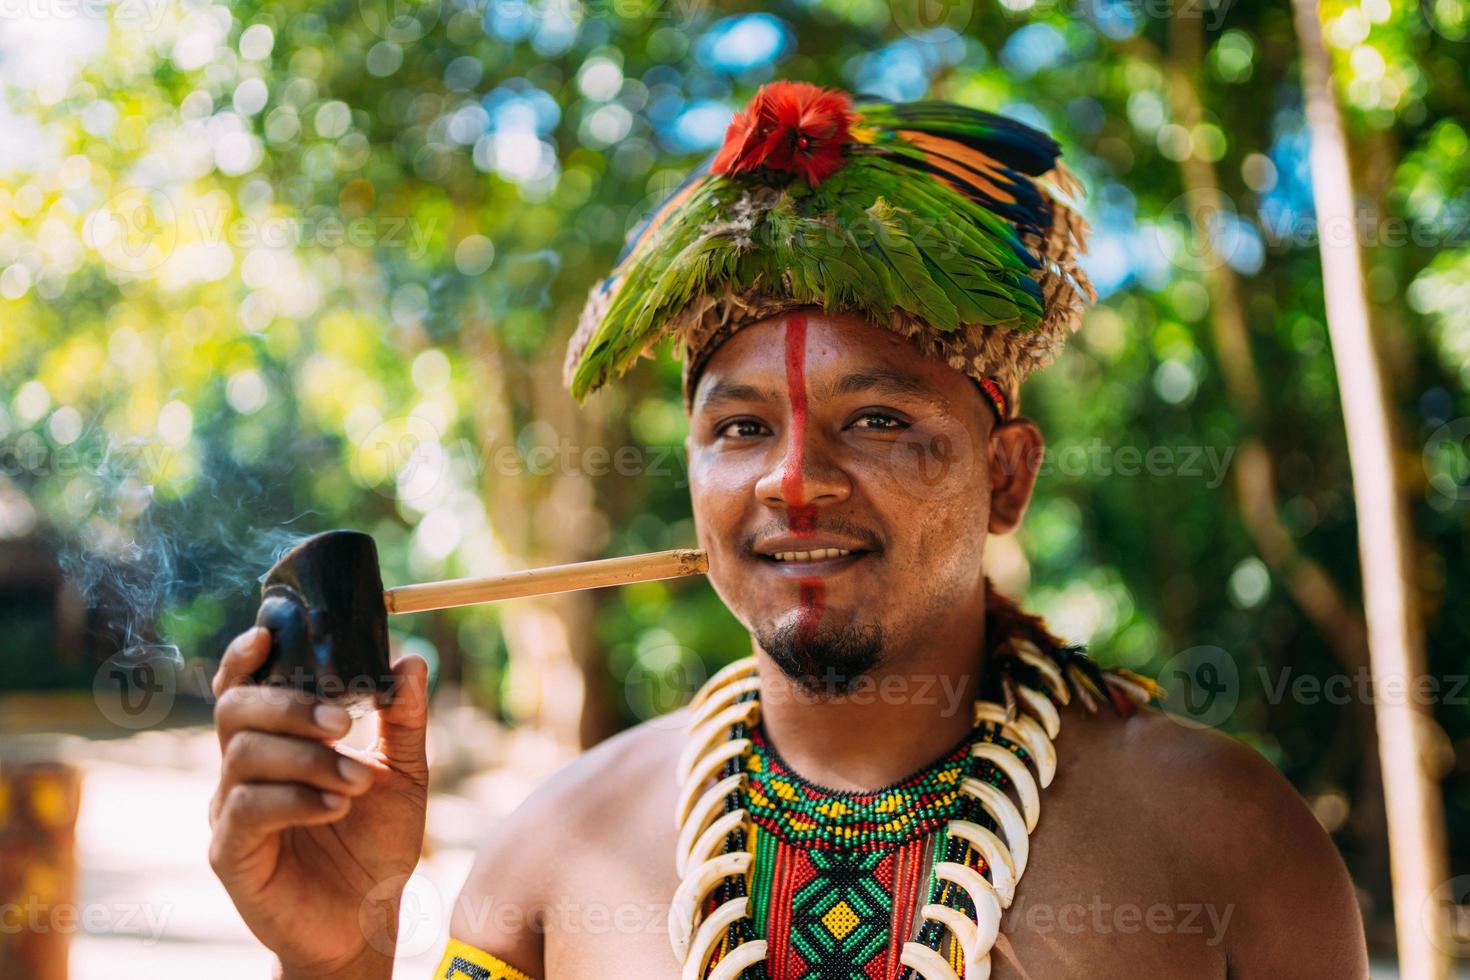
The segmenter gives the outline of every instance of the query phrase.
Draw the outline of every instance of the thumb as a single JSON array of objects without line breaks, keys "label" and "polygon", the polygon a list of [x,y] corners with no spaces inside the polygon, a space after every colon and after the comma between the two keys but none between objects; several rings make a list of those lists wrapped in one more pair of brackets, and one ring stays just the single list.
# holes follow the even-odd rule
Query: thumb
[{"label": "thumb", "polygon": [[407,655],[392,665],[393,683],[392,701],[378,711],[379,727],[379,749],[392,766],[411,775],[423,775],[427,772],[426,739],[428,712],[428,664],[419,655]]}]

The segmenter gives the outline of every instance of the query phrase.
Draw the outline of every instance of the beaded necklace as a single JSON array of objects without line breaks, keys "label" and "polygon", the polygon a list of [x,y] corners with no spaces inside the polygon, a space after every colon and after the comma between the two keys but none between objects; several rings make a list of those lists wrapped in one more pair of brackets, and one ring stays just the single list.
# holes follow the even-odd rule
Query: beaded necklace
[{"label": "beaded necklace", "polygon": [[[1158,693],[1152,682],[1126,671],[1102,671],[1078,649],[1047,642],[1045,650],[1026,636],[1013,635],[993,646],[971,733],[944,757],[898,783],[873,792],[843,793],[812,785],[786,766],[760,730],[759,684],[754,656],[735,662],[712,677],[691,701],[690,736],[678,764],[676,867],[681,879],[669,911],[669,930],[674,951],[683,963],[682,980],[750,980],[849,977],[913,980],[986,980],[992,948],[1029,857],[1029,836],[1040,816],[1040,792],[1054,777],[1061,706],[1076,698],[1091,712],[1103,701],[1128,714]],[[1053,639],[1033,619],[1035,639]]]}]

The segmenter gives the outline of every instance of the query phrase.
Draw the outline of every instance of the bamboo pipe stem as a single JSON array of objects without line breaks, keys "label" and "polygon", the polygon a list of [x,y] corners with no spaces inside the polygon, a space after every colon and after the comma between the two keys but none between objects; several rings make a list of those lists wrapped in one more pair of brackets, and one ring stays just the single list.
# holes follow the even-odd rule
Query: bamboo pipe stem
[{"label": "bamboo pipe stem", "polygon": [[384,603],[389,614],[402,614],[588,589],[650,581],[708,573],[708,560],[705,551],[694,549],[674,550],[509,572],[492,576],[407,585],[384,590]]}]

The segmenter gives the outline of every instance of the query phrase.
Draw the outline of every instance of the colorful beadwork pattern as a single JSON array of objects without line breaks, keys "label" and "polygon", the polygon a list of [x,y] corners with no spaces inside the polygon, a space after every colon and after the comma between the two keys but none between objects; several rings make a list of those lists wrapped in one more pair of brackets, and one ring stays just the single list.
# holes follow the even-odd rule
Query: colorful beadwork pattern
[{"label": "colorful beadwork pattern", "polygon": [[[943,758],[891,786],[869,793],[844,793],[814,785],[789,768],[757,728],[749,733],[753,747],[744,764],[749,780],[743,801],[751,815],[754,841],[749,842],[755,859],[749,885],[753,920],[769,945],[764,974],[771,980],[892,980],[899,975],[902,946],[913,937],[913,919],[921,895],[927,900],[944,890],[931,871],[935,860],[958,860],[984,872],[986,863],[961,841],[949,841],[942,829],[950,819],[990,822],[959,787],[963,778],[972,775],[1004,789],[1006,779],[994,765],[971,754],[977,741],[995,741],[1025,759],[1019,747],[999,736],[991,725],[981,725]],[[948,958],[963,968],[954,950]]]},{"label": "colorful beadwork pattern", "polygon": [[857,977],[866,980],[888,980],[896,974],[902,943],[909,936],[911,912],[929,873],[926,839],[921,836],[887,851],[870,849],[861,851],[805,849],[758,829],[755,871],[751,887],[755,921],[765,922],[764,935],[772,940],[766,966],[769,978]]},{"label": "colorful beadwork pattern", "polygon": [[745,762],[749,781],[745,802],[755,822],[793,844],[820,850],[887,850],[935,830],[960,814],[966,799],[960,791],[961,780],[975,768],[970,752],[971,737],[936,763],[887,788],[872,793],[842,793],[814,785],[789,769],[757,728],[751,735],[753,750]]}]

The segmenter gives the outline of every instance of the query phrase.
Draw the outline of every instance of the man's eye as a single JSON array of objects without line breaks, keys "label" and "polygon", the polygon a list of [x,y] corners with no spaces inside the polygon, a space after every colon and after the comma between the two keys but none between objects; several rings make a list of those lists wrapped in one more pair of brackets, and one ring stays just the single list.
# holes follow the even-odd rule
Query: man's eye
[{"label": "man's eye", "polygon": [[721,437],[750,438],[763,434],[766,430],[764,424],[752,419],[736,419],[724,424],[718,429],[716,434]]},{"label": "man's eye", "polygon": [[858,417],[853,424],[855,427],[872,431],[896,430],[905,427],[906,423],[892,415],[876,412],[868,412]]}]

